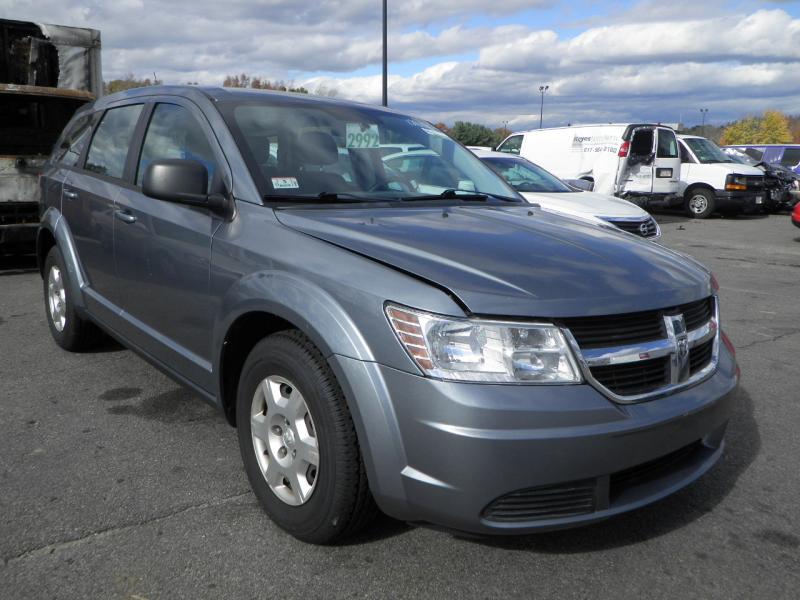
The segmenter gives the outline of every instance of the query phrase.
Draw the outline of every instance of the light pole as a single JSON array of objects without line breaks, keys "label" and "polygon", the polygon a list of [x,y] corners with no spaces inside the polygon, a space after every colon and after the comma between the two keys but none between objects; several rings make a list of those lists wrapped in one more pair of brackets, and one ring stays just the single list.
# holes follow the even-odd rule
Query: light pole
[{"label": "light pole", "polygon": [[539,91],[541,95],[540,114],[540,123],[539,128],[542,129],[543,117],[543,108],[544,96],[545,92],[549,89],[549,85],[539,86]]},{"label": "light pole", "polygon": [[702,121],[701,128],[702,134],[705,138],[706,137],[705,126],[705,122],[707,113],[709,109],[707,108],[701,108],[700,111],[702,115]]},{"label": "light pole", "polygon": [[382,106],[387,107],[388,105],[388,90],[387,86],[388,74],[388,63],[387,40],[387,0],[383,0],[382,35],[383,50],[382,65]]}]

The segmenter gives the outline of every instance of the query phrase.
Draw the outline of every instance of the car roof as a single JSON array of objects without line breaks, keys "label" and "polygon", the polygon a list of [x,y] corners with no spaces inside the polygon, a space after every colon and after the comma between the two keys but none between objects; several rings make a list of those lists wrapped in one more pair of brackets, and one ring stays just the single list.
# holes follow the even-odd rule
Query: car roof
[{"label": "car roof", "polygon": [[132,98],[145,98],[149,96],[177,96],[195,100],[202,99],[209,99],[213,101],[264,99],[270,98],[279,99],[281,103],[296,103],[300,105],[358,106],[384,112],[406,116],[405,114],[385,107],[341,99],[294,92],[287,92],[246,88],[233,88],[214,86],[176,85],[157,85],[130,89],[105,96],[93,103],[96,108],[103,108],[107,105],[116,101]]}]

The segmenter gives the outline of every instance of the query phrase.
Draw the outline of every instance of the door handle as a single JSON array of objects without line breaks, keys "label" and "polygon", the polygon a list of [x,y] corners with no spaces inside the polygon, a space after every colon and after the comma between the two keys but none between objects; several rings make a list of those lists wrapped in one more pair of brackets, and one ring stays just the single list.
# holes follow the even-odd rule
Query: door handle
[{"label": "door handle", "polygon": [[126,210],[116,210],[114,214],[117,219],[127,224],[132,224],[137,221],[137,217],[132,214]]},{"label": "door handle", "polygon": [[69,199],[73,199],[73,200],[78,198],[78,193],[73,191],[65,190],[64,189],[63,194],[64,196]]}]

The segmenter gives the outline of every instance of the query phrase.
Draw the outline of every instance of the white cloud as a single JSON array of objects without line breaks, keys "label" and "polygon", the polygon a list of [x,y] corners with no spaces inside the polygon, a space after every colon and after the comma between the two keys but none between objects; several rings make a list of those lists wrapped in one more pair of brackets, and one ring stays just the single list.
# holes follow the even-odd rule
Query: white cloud
[{"label": "white cloud", "polygon": [[[599,120],[649,119],[674,122],[682,115],[696,115],[699,104],[709,108],[712,120],[719,121],[772,107],[800,113],[800,99],[795,82],[800,81],[800,21],[772,3],[758,3],[772,8],[739,13],[731,10],[729,0],[671,0],[646,0],[629,10],[586,19],[575,36],[527,25],[480,25],[479,15],[510,16],[554,3],[545,0],[410,0],[390,2],[390,71],[409,61],[442,61],[411,75],[390,77],[390,104],[434,120],[470,119],[497,125],[506,120],[519,127],[538,123],[539,84],[551,85],[544,102],[547,124]],[[130,72],[175,83],[219,84],[226,74],[243,73],[275,79],[291,80],[312,90],[322,87],[336,90],[339,96],[372,103],[380,100],[380,76],[348,77],[346,73],[380,64],[380,3],[376,0],[227,0],[173,0],[169,2],[150,0],[85,0],[79,5],[63,0],[0,0],[0,14],[15,18],[94,27],[102,30],[104,73],[107,80]],[[581,13],[572,2],[558,13],[567,16]],[[478,59],[456,62],[452,58],[473,53]],[[319,72],[341,73],[335,77],[308,77]],[[737,11],[749,5],[737,2]]]}]

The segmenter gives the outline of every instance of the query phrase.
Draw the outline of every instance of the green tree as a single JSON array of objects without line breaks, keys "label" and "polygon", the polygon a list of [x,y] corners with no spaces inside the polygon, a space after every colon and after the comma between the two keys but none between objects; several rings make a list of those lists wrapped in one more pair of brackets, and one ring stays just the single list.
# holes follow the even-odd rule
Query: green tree
[{"label": "green tree", "polygon": [[294,87],[291,83],[287,84],[283,81],[272,81],[258,77],[252,77],[244,73],[237,75],[230,75],[226,76],[223,82],[223,87],[259,89],[293,92],[298,93],[308,94],[308,90],[303,87]]},{"label": "green tree", "polygon": [[757,139],[759,131],[760,119],[753,117],[748,117],[739,121],[732,123],[726,127],[722,134],[720,141],[721,145],[733,145],[759,143]]},{"label": "green tree", "polygon": [[756,143],[765,144],[776,144],[789,143],[793,140],[787,116],[779,111],[770,110],[765,112],[759,123]]},{"label": "green tree", "polygon": [[508,128],[504,127],[500,127],[493,131],[493,140],[492,147],[495,148],[512,133]]},{"label": "green tree", "polygon": [[484,125],[468,122],[456,121],[449,134],[464,145],[483,146],[493,146],[495,136],[493,131]]},{"label": "green tree", "polygon": [[133,73],[129,73],[122,78],[104,82],[104,90],[106,94],[109,94],[130,89],[155,85],[160,85],[162,82],[156,78],[152,79],[147,78],[141,79],[136,78]]}]

